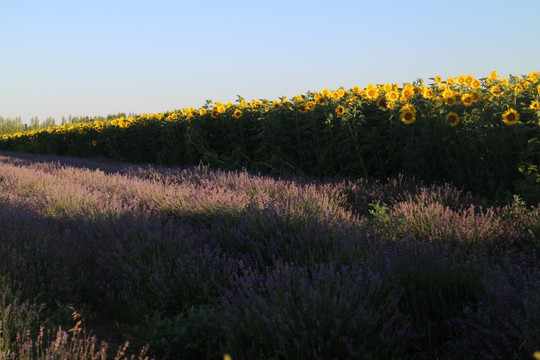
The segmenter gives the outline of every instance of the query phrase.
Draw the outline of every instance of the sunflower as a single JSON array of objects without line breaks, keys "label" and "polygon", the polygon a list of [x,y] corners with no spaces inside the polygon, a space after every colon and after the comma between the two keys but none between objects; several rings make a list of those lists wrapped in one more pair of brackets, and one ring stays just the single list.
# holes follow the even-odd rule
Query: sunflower
[{"label": "sunflower", "polygon": [[240,109],[236,109],[233,114],[233,116],[237,119],[241,117],[242,115],[242,111]]},{"label": "sunflower", "polygon": [[407,99],[410,99],[415,95],[414,90],[412,87],[404,87],[401,93],[402,96]]},{"label": "sunflower", "polygon": [[341,105],[339,105],[336,109],[335,111],[338,116],[342,116],[345,112],[345,108]]},{"label": "sunflower", "polygon": [[457,84],[461,86],[463,86],[465,83],[465,76],[461,75],[458,75],[456,79]]},{"label": "sunflower", "polygon": [[470,106],[474,101],[472,95],[468,93],[464,93],[461,98],[461,102],[466,106]]},{"label": "sunflower", "polygon": [[446,120],[449,125],[453,127],[457,126],[459,124],[460,120],[460,119],[459,115],[454,112],[451,112],[446,115]]},{"label": "sunflower", "polygon": [[217,108],[213,108],[212,112],[211,113],[211,117],[213,118],[217,118],[219,114],[219,112]]},{"label": "sunflower", "polygon": [[326,101],[326,98],[322,96],[321,96],[316,99],[317,106],[318,105],[325,105]]},{"label": "sunflower", "polygon": [[95,146],[96,148],[97,144],[96,140],[92,140],[92,141],[91,143],[94,148]]},{"label": "sunflower", "polygon": [[519,84],[517,84],[516,86],[515,84],[514,90],[515,92],[519,92],[523,91],[523,87]]},{"label": "sunflower", "polygon": [[385,107],[386,105],[386,101],[385,97],[382,97],[382,96],[378,98],[376,102],[376,105],[380,107]]},{"label": "sunflower", "polygon": [[365,92],[365,96],[368,98],[366,99],[372,100],[376,99],[378,97],[379,91],[373,84],[369,84],[366,89]]},{"label": "sunflower", "polygon": [[441,76],[438,75],[434,77],[434,83],[437,84],[441,83],[442,81],[442,80]]},{"label": "sunflower", "polygon": [[422,96],[427,99],[429,99],[433,98],[434,94],[434,93],[433,89],[429,88],[427,88],[422,92]]},{"label": "sunflower", "polygon": [[399,98],[400,96],[398,91],[391,91],[387,93],[386,92],[385,96],[388,101],[392,101],[393,102],[399,100]]},{"label": "sunflower", "polygon": [[497,85],[493,85],[489,90],[491,94],[495,97],[498,97],[500,94],[501,90],[499,86]]},{"label": "sunflower", "polygon": [[453,77],[449,77],[446,81],[446,84],[450,87],[452,87],[455,83],[455,81]]},{"label": "sunflower", "polygon": [[274,108],[276,109],[280,109],[282,107],[281,103],[277,100],[273,100],[273,102],[272,103]]},{"label": "sunflower", "polygon": [[477,89],[479,89],[481,87],[482,83],[480,80],[476,79],[474,79],[471,84],[471,87],[476,90]]},{"label": "sunflower", "polygon": [[517,123],[519,120],[519,115],[516,110],[515,110],[511,108],[510,109],[503,113],[502,116],[502,120],[505,124],[510,125]]},{"label": "sunflower", "polygon": [[496,71],[492,71],[489,75],[489,77],[488,78],[492,80],[496,80],[498,77],[499,76],[497,72]]},{"label": "sunflower", "polygon": [[454,97],[454,93],[451,89],[447,89],[443,91],[442,96],[445,100],[447,100]]},{"label": "sunflower", "polygon": [[202,108],[199,109],[199,114],[200,116],[204,116],[207,112],[206,109]]},{"label": "sunflower", "polygon": [[416,115],[416,110],[413,105],[409,104],[404,106],[400,109],[401,113],[401,121],[406,124],[411,124],[416,120],[415,113]]},{"label": "sunflower", "polygon": [[539,110],[540,108],[540,104],[538,100],[534,101],[533,101],[530,106],[530,109],[535,110]]},{"label": "sunflower", "polygon": [[262,105],[262,102],[257,100],[252,100],[249,105],[250,105],[250,107],[256,110],[257,109]]}]

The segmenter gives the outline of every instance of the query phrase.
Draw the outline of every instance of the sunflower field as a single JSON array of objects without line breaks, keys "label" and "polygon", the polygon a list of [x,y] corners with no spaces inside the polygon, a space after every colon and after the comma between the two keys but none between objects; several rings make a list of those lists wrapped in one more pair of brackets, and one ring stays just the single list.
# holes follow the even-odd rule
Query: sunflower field
[{"label": "sunflower field", "polygon": [[478,79],[470,75],[461,75],[444,79],[435,75],[428,84],[421,79],[401,85],[389,83],[333,90],[328,89],[274,100],[263,99],[248,101],[239,96],[235,103],[207,101],[201,108],[191,108],[90,123],[68,124],[35,131],[2,135],[0,149],[28,152],[88,157],[103,156],[126,161],[185,166],[201,163],[225,169],[244,169],[277,175],[296,174],[325,178],[338,175],[343,176],[384,179],[402,174],[433,183],[449,182],[463,189],[472,191],[492,201],[507,201],[516,193],[529,203],[540,203],[540,71],[501,79],[495,70],[486,77]]}]

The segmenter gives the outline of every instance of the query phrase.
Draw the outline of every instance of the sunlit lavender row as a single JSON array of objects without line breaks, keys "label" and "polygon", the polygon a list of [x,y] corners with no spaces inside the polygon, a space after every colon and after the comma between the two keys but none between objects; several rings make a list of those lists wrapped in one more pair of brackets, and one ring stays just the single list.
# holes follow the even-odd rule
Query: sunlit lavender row
[{"label": "sunlit lavender row", "polygon": [[[529,359],[540,343],[540,272],[537,261],[540,244],[540,208],[526,206],[518,197],[506,207],[491,207],[478,198],[448,185],[426,186],[413,179],[390,179],[385,182],[337,178],[316,182],[305,178],[277,179],[239,171],[228,172],[199,167],[182,169],[127,164],[97,159],[83,159],[0,152],[0,347],[0,359],[46,357],[65,336],[79,339],[62,343],[65,358],[122,358],[121,347],[128,340],[133,353],[163,359],[220,359],[227,353],[234,359],[405,359],[422,358]],[[85,321],[77,327],[72,316]]]}]

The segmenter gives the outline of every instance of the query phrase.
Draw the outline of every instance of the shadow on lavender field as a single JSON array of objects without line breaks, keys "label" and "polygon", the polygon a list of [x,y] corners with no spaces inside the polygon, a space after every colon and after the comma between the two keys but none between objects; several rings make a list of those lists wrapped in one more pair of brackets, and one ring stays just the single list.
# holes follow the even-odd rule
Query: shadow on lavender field
[{"label": "shadow on lavender field", "polygon": [[[3,330],[0,354],[24,354],[24,345],[17,343],[17,332],[37,337],[42,324],[49,328],[72,328],[72,308],[84,315],[86,327],[114,348],[129,340],[134,350],[149,344],[148,354],[160,359],[219,359],[227,352],[235,359],[328,359],[369,359],[528,358],[540,341],[540,291],[538,262],[539,208],[526,206],[518,200],[504,207],[487,207],[480,200],[449,185],[431,186],[401,178],[381,182],[356,179],[334,179],[316,182],[308,179],[283,180],[242,172],[226,172],[202,166],[183,169],[111,162],[104,159],[83,159],[0,152],[0,272],[4,294],[0,315]],[[18,323],[7,321],[6,308],[18,309],[28,299],[26,320]]]}]

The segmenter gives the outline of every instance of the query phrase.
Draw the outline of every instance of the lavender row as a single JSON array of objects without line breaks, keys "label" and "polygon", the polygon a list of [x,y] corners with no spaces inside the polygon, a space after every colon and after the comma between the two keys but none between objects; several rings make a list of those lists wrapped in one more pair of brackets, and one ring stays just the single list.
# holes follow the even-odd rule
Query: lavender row
[{"label": "lavender row", "polygon": [[283,180],[242,172],[229,172],[204,168],[167,168],[110,162],[102,159],[82,159],[2,152],[0,156],[0,273],[23,298],[46,304],[48,319],[61,323],[64,307],[71,305],[88,310],[89,326],[95,323],[100,335],[126,336],[138,347],[150,343],[150,353],[159,358],[219,358],[225,351],[235,358],[413,358],[422,354],[433,357],[518,358],[530,356],[540,341],[538,332],[540,317],[540,286],[537,254],[540,225],[539,207],[527,207],[518,200],[504,207],[489,207],[474,196],[447,185],[429,187],[412,179],[399,178],[381,182],[353,179],[334,179],[319,183],[304,178]]}]

